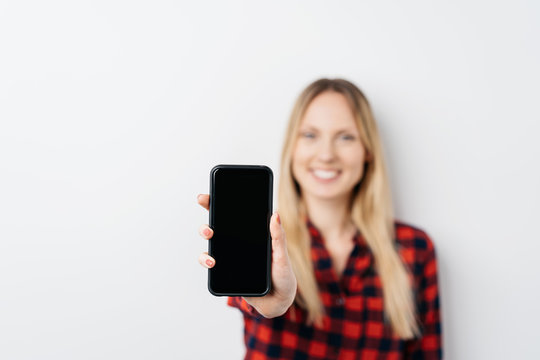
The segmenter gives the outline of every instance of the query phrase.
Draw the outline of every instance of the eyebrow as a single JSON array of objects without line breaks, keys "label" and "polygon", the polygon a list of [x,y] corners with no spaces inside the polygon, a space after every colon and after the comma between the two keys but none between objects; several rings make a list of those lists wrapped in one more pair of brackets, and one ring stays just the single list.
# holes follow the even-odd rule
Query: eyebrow
[{"label": "eyebrow", "polygon": [[[334,133],[340,134],[338,133],[353,132],[353,133],[357,132],[357,129],[355,127],[349,127],[345,128],[339,129]],[[320,129],[311,125],[305,125],[300,127],[299,131],[304,131],[308,130],[315,131],[320,131]]]}]

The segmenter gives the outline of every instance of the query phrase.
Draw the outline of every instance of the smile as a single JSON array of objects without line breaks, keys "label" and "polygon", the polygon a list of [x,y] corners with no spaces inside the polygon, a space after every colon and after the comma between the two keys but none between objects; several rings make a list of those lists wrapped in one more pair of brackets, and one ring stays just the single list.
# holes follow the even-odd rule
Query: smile
[{"label": "smile", "polygon": [[340,172],[336,170],[328,170],[314,169],[316,170],[311,170],[311,172],[315,178],[319,179],[320,180],[326,180],[324,181],[332,180],[336,178],[340,175]]}]

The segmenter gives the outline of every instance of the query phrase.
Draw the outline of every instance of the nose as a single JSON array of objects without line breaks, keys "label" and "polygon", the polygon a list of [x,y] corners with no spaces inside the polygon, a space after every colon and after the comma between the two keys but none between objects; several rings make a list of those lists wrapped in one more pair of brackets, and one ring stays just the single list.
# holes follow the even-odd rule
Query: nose
[{"label": "nose", "polygon": [[330,162],[334,160],[335,158],[335,152],[334,145],[331,140],[326,140],[320,142],[317,156],[320,161],[326,162]]}]

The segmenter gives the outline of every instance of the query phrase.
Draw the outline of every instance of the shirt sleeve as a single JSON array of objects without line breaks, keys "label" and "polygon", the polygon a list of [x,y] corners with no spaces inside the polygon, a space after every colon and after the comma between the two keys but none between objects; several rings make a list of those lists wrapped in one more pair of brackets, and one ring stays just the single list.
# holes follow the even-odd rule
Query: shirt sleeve
[{"label": "shirt sleeve", "polygon": [[237,296],[238,297],[229,297],[227,301],[227,305],[237,308],[243,313],[243,315],[256,318],[261,318],[262,316],[254,307],[249,304],[241,297]]},{"label": "shirt sleeve", "polygon": [[418,317],[420,321],[420,327],[421,335],[417,338],[408,342],[406,346],[407,354],[406,359],[415,360],[425,359],[428,360],[437,360],[442,359],[443,352],[440,309],[438,283],[437,267],[437,263],[434,245],[429,237],[424,232],[425,248],[425,256],[423,256],[421,277],[419,284],[417,301],[418,303]]}]

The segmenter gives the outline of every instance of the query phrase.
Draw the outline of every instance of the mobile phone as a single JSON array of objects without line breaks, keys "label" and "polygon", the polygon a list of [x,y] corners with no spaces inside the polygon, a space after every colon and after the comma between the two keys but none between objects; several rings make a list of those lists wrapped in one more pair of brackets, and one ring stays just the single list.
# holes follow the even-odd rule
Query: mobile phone
[{"label": "mobile phone", "polygon": [[217,165],[210,171],[210,187],[209,226],[215,231],[209,242],[209,253],[216,261],[214,267],[208,270],[208,289],[215,296],[265,296],[271,289],[271,237],[269,227],[272,210],[273,173],[269,167],[257,165]]}]

